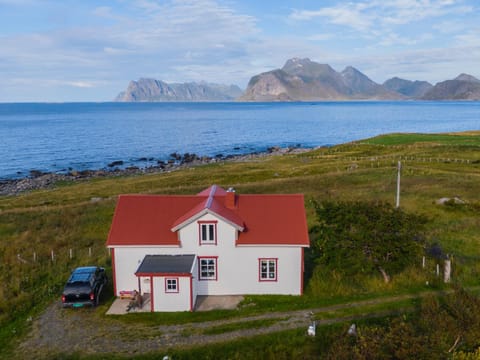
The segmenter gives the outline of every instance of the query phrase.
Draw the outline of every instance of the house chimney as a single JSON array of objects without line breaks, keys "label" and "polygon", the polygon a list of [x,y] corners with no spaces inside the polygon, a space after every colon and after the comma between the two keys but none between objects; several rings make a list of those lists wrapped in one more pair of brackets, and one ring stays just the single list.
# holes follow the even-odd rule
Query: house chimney
[{"label": "house chimney", "polygon": [[230,187],[227,191],[226,193],[225,202],[225,206],[230,209],[236,208],[235,207],[235,192],[234,188]]}]

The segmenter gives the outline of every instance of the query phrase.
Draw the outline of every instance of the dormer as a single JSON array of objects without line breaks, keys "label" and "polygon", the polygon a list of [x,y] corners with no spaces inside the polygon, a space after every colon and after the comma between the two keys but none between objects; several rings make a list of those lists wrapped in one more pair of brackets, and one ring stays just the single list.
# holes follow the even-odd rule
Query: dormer
[{"label": "dormer", "polygon": [[[223,221],[235,228],[238,232],[243,232],[245,228],[243,219],[234,211],[235,207],[235,192],[231,190],[227,191],[214,185],[209,188],[208,196],[187,212],[178,218],[176,220],[172,226],[170,231],[175,232],[192,223],[199,220],[204,216],[208,214],[213,216],[219,220]],[[205,241],[211,238],[213,227],[205,226],[201,231],[205,231]],[[204,191],[198,195],[202,196],[207,192]]]}]

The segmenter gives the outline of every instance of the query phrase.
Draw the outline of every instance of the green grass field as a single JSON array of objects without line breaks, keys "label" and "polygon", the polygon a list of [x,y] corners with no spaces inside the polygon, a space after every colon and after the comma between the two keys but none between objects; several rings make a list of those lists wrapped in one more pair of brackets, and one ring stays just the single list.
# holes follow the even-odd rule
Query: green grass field
[{"label": "green grass field", "polygon": [[[59,297],[64,282],[72,268],[80,265],[97,264],[110,267],[110,260],[105,244],[117,196],[126,193],[171,194],[194,194],[213,184],[225,187],[233,186],[238,193],[304,193],[306,202],[307,220],[310,228],[315,222],[311,200],[354,200],[395,202],[397,167],[398,160],[402,163],[400,206],[407,211],[424,214],[429,217],[428,235],[429,241],[438,245],[444,253],[453,256],[453,283],[468,285],[480,285],[480,132],[457,134],[393,134],[327,148],[321,148],[305,153],[259,158],[246,162],[227,162],[187,168],[162,174],[107,178],[59,184],[54,188],[0,198],[0,347],[15,347],[14,339],[25,335],[29,326],[25,319],[42,311],[48,303]],[[314,284],[307,279],[305,295],[300,299],[277,297],[254,297],[247,313],[258,313],[279,309],[311,308],[316,306],[396,294],[419,292],[425,290],[425,281],[435,288],[445,287],[435,274],[435,263],[428,263],[426,269],[422,269],[420,264],[395,277],[390,284],[384,284],[381,278],[369,277],[354,282],[341,278]],[[437,205],[436,201],[445,197],[462,199],[466,204]],[[202,320],[216,317],[217,315],[186,314],[182,321]],[[172,321],[169,315],[157,315],[156,320]]]}]

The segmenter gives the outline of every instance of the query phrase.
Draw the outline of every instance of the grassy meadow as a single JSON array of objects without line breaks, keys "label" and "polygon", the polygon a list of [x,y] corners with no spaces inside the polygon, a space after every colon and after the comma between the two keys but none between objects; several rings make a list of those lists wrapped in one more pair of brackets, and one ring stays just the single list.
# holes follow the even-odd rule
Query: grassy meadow
[{"label": "grassy meadow", "polygon": [[[238,193],[304,193],[309,228],[316,224],[312,201],[333,200],[381,201],[395,204],[398,160],[402,163],[400,207],[406,211],[424,214],[429,218],[427,236],[433,250],[452,257],[453,271],[452,283],[464,286],[480,285],[480,131],[457,134],[392,134],[327,148],[320,148],[300,154],[259,157],[245,162],[233,161],[185,168],[162,174],[108,178],[57,184],[54,188],[31,192],[16,196],[0,196],[0,348],[14,347],[17,340],[27,333],[31,322],[30,317],[37,315],[51,302],[59,299],[64,282],[72,268],[80,265],[97,264],[110,268],[110,259],[105,244],[118,194],[129,193],[168,194],[194,194],[213,184],[225,187],[233,186]],[[447,287],[435,273],[437,260],[427,255],[426,268],[421,264],[408,268],[385,285],[380,275],[351,280],[334,273],[326,277],[306,276],[305,295],[300,299],[288,297],[247,297],[245,309],[240,315],[276,310],[307,308],[356,300],[410,293]],[[215,318],[215,314],[183,314],[174,318],[166,314],[154,315],[155,321],[199,321]],[[465,204],[457,204],[451,201],[439,206],[437,199],[459,197]],[[295,330],[288,334],[296,341],[301,339]],[[138,317],[136,321],[152,321]],[[399,301],[398,307],[406,305]]]}]

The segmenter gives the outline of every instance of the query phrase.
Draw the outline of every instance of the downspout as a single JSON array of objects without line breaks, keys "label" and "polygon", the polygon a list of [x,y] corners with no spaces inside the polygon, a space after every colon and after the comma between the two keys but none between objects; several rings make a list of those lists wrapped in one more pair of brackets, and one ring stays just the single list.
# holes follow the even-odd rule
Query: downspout
[{"label": "downspout", "polygon": [[150,276],[150,296],[151,308],[151,312],[154,312],[154,295],[153,280],[153,276]]},{"label": "downspout", "polygon": [[116,273],[115,254],[115,248],[111,248],[111,256],[112,268],[113,286],[114,295],[117,296],[118,296],[117,292],[116,281]]},{"label": "downspout", "polygon": [[189,277],[190,279],[190,311],[193,312],[193,284],[192,275],[191,273]]},{"label": "downspout", "polygon": [[304,273],[305,269],[304,258],[304,247],[302,247],[301,250],[301,277],[300,282],[301,280],[300,287],[300,295],[303,295],[304,287]]}]

